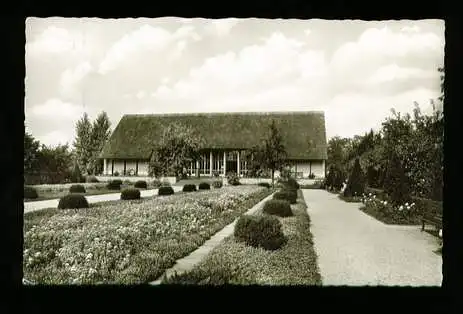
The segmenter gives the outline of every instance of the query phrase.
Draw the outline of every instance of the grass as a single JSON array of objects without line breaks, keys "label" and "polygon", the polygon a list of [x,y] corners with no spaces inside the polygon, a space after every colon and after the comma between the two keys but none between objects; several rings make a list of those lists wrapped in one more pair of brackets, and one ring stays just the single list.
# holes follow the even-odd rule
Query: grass
[{"label": "grass", "polygon": [[310,219],[306,211],[306,205],[299,189],[297,204],[291,205],[294,216],[282,218],[278,217],[283,226],[283,231],[288,240],[283,247],[275,251],[267,251],[261,248],[254,248],[234,240],[234,235],[229,236],[204,259],[190,271],[164,280],[162,284],[209,284],[218,285],[227,284],[250,285],[321,285],[321,278],[317,264],[317,257],[313,245],[313,239],[310,230]]},{"label": "grass", "polygon": [[24,216],[24,257],[23,270],[25,278],[34,282],[44,284],[96,284],[101,283],[130,284],[145,283],[154,280],[167,269],[173,266],[176,260],[187,255],[201,245],[209,238],[270,193],[266,188],[247,186],[241,186],[191,193],[185,193],[139,200],[113,201],[94,204],[89,209],[69,210],[51,209],[29,213]]}]

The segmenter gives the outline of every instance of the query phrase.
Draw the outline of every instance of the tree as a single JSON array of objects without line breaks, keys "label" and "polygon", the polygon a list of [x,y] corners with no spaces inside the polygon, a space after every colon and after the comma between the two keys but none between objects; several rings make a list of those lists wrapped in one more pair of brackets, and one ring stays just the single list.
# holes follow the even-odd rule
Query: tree
[{"label": "tree", "polygon": [[40,142],[34,139],[34,137],[30,134],[26,132],[25,134],[24,141],[24,173],[31,173],[39,170],[39,159],[38,161],[39,154]]},{"label": "tree", "polygon": [[77,121],[76,126],[76,136],[74,144],[76,157],[79,168],[82,171],[86,174],[92,174],[91,163],[94,149],[92,147],[92,125],[88,117],[87,113],[84,113],[83,117]]},{"label": "tree", "polygon": [[173,123],[163,130],[159,143],[154,147],[149,166],[150,170],[150,175],[158,177],[158,176],[173,175],[177,176],[181,175],[184,169],[189,167],[189,163],[192,161],[194,162],[200,158],[200,149],[203,143],[203,139],[191,128],[182,124],[177,123]]},{"label": "tree", "polygon": [[267,136],[264,140],[261,148],[259,149],[260,153],[257,157],[260,159],[256,160],[261,163],[262,167],[271,170],[272,186],[274,188],[274,175],[276,170],[281,170],[286,164],[286,159],[287,155],[285,147],[280,132],[276,126],[275,121],[271,121],[273,122],[270,124]]},{"label": "tree", "polygon": [[354,165],[345,190],[344,191],[344,196],[349,197],[354,196],[358,196],[364,193],[365,184],[365,180],[362,169],[361,168],[359,159],[357,158],[355,161]]},{"label": "tree", "polygon": [[93,123],[91,130],[91,137],[90,141],[91,145],[88,149],[92,152],[89,152],[91,156],[89,162],[89,167],[94,175],[97,167],[96,161],[98,157],[102,150],[105,144],[108,140],[110,136],[111,132],[110,128],[111,124],[107,115],[103,110],[97,117]]},{"label": "tree", "polygon": [[393,154],[388,169],[384,185],[384,190],[388,195],[391,199],[391,202],[395,205],[401,205],[407,201],[409,196],[410,190],[408,179],[405,174],[404,169],[397,154]]},{"label": "tree", "polygon": [[61,183],[70,177],[71,172],[72,160],[68,145],[58,145],[54,147],[43,145],[42,146],[38,154],[39,158],[39,165],[41,172],[46,173],[49,178],[50,183]]}]

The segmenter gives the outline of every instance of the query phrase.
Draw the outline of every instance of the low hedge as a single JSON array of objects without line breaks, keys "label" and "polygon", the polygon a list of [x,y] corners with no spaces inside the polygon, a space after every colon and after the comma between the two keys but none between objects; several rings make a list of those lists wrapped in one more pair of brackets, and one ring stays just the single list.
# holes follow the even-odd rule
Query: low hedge
[{"label": "low hedge", "polygon": [[172,187],[170,186],[161,186],[158,190],[158,195],[162,196],[165,195],[170,195],[174,194],[174,191]]},{"label": "low hedge", "polygon": [[267,214],[274,215],[282,217],[288,217],[293,215],[290,204],[287,200],[269,200],[264,204],[263,208],[263,212]]},{"label": "low hedge", "polygon": [[134,185],[135,188],[141,188],[146,189],[147,187],[147,182],[143,180],[138,180],[140,181],[136,181]]},{"label": "low hedge", "polygon": [[443,213],[443,202],[422,198],[416,197],[411,197],[412,202],[414,202],[416,207],[416,211],[420,213],[421,215],[425,213],[438,214],[442,215]]},{"label": "low hedge", "polygon": [[270,188],[271,186],[271,184],[267,182],[260,182],[259,181],[258,186],[267,187],[265,188]]},{"label": "low hedge", "polygon": [[69,192],[72,193],[86,193],[86,190],[84,186],[79,184],[75,184],[77,185],[73,185],[69,188]]},{"label": "low hedge", "polygon": [[84,208],[88,208],[89,206],[88,202],[84,195],[78,194],[70,194],[63,196],[59,201],[58,205],[58,209],[71,209]]},{"label": "low hedge", "polygon": [[136,188],[128,188],[121,191],[121,200],[129,200],[140,199],[141,195],[140,190]]},{"label": "low hedge", "polygon": [[206,182],[202,182],[200,183],[199,184],[198,189],[201,190],[210,190],[210,184]]},{"label": "low hedge", "polygon": [[274,194],[273,199],[278,200],[287,200],[290,204],[294,204],[297,203],[297,193],[295,190],[291,190],[286,189],[279,191]]},{"label": "low hedge", "polygon": [[282,224],[276,217],[267,215],[260,215],[256,216],[250,215],[243,215],[238,220],[235,226],[234,232],[234,236],[237,241],[243,242],[247,245],[254,247],[260,247],[269,250],[276,250],[280,248],[285,244],[287,240],[282,231]]},{"label": "low hedge", "polygon": [[117,180],[112,180],[108,182],[107,187],[110,190],[120,190],[120,188],[122,184],[122,180],[116,179]]},{"label": "low hedge", "polygon": [[185,192],[193,192],[197,190],[195,184],[185,184],[183,187],[182,191]]},{"label": "low hedge", "polygon": [[34,199],[38,198],[38,194],[36,189],[33,187],[28,186],[24,186],[24,198],[27,199]]}]

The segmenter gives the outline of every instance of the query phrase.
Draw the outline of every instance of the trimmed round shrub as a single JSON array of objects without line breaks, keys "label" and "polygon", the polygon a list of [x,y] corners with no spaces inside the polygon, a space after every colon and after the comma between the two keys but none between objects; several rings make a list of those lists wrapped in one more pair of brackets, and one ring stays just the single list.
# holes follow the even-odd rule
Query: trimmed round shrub
[{"label": "trimmed round shrub", "polygon": [[28,186],[24,186],[24,198],[27,199],[34,199],[38,198],[38,194],[36,189],[33,187]]},{"label": "trimmed round shrub", "polygon": [[135,188],[145,188],[146,190],[147,186],[147,182],[142,180],[138,180],[140,181],[136,181],[134,185]]},{"label": "trimmed round shrub", "polygon": [[263,212],[267,214],[274,215],[282,217],[288,217],[293,215],[290,205],[289,201],[285,200],[269,200],[264,204],[263,208]]},{"label": "trimmed round shrub", "polygon": [[283,233],[281,223],[275,216],[265,215],[242,215],[235,225],[234,234],[235,239],[240,242],[243,242],[247,245],[254,247],[260,247],[269,250],[276,250],[282,247],[286,242],[286,238]]},{"label": "trimmed round shrub", "polygon": [[170,195],[174,194],[174,191],[172,187],[170,186],[161,186],[158,190],[158,195],[162,196],[163,195]]},{"label": "trimmed round shrub", "polygon": [[279,191],[274,194],[273,199],[278,200],[285,200],[289,202],[290,204],[294,204],[297,203],[297,192],[294,190],[289,190],[285,189],[280,191]]},{"label": "trimmed round shrub", "polygon": [[217,180],[212,182],[212,186],[215,188],[221,188],[223,186],[223,182],[221,180]]},{"label": "trimmed round shrub", "polygon": [[257,186],[267,187],[265,188],[270,188],[271,186],[271,184],[267,182],[261,182],[257,184],[259,185]]},{"label": "trimmed round shrub", "polygon": [[210,184],[206,182],[203,182],[199,183],[198,189],[201,190],[209,190],[210,188]]},{"label": "trimmed round shrub", "polygon": [[72,185],[69,189],[69,192],[72,193],[86,193],[86,190],[84,186],[79,184],[74,184],[76,185]]},{"label": "trimmed round shrub", "polygon": [[141,196],[140,190],[136,188],[126,188],[128,189],[123,189],[121,193],[121,200],[129,200],[140,199],[140,194]]},{"label": "trimmed round shrub", "polygon": [[107,187],[110,190],[120,190],[121,184],[122,186],[122,181],[118,179],[114,180],[112,180],[108,182]]},{"label": "trimmed round shrub", "polygon": [[154,179],[151,184],[154,188],[159,188],[162,184],[160,180],[156,179]]},{"label": "trimmed round shrub", "polygon": [[115,171],[113,175],[115,176],[119,176],[119,172],[117,171]]},{"label": "trimmed round shrub", "polygon": [[64,196],[59,200],[58,209],[71,209],[84,208],[88,208],[89,206],[88,202],[84,195],[78,194],[69,194]]},{"label": "trimmed round shrub", "polygon": [[183,187],[182,191],[185,192],[192,192],[196,191],[196,185],[194,184],[185,184]]},{"label": "trimmed round shrub", "polygon": [[87,179],[85,179],[87,183],[97,183],[100,181],[95,177],[97,176],[91,175],[90,175],[85,178]]}]

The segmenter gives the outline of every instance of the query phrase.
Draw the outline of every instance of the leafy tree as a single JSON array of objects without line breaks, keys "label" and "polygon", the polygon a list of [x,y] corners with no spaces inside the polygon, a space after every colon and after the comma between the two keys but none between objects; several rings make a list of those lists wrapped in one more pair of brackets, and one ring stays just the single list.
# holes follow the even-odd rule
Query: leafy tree
[{"label": "leafy tree", "polygon": [[276,170],[281,170],[286,164],[286,157],[287,155],[280,131],[276,126],[275,121],[272,121],[269,127],[269,130],[266,138],[265,138],[261,147],[257,149],[258,153],[256,157],[256,161],[260,163],[264,169],[271,169],[272,187],[274,187],[274,175]]},{"label": "leafy tree", "polygon": [[154,147],[152,156],[150,160],[150,175],[158,177],[172,174],[179,177],[182,173],[184,168],[188,168],[190,161],[195,161],[200,159],[200,149],[203,143],[203,139],[191,128],[185,125],[177,123],[173,123],[163,130],[159,143]]},{"label": "leafy tree", "polygon": [[364,191],[365,185],[365,180],[362,169],[361,168],[359,159],[357,158],[355,161],[353,169],[348,181],[346,188],[344,191],[344,196],[350,197],[353,196],[357,195],[357,196],[361,195]]},{"label": "leafy tree", "polygon": [[24,141],[24,173],[31,173],[36,171],[39,170],[38,155],[39,157],[40,142],[34,139],[34,137],[30,134],[26,132],[25,134]]},{"label": "leafy tree", "polygon": [[87,113],[84,113],[83,117],[77,121],[76,126],[76,136],[74,144],[76,157],[79,168],[82,171],[86,174],[90,174],[93,172],[91,168],[92,168],[91,161],[93,157],[92,138],[92,125],[88,117]]},{"label": "leafy tree", "polygon": [[39,164],[40,170],[48,175],[51,183],[60,183],[64,181],[70,177],[71,168],[72,160],[68,145],[58,145],[54,147],[43,145],[42,146],[39,153]]},{"label": "leafy tree", "polygon": [[388,169],[384,186],[384,190],[388,195],[391,199],[392,203],[396,205],[401,205],[407,201],[409,197],[410,189],[408,179],[405,174],[405,172],[397,154],[393,154]]},{"label": "leafy tree", "polygon": [[102,150],[105,144],[109,139],[111,132],[110,128],[111,126],[107,113],[103,111],[97,117],[93,123],[91,130],[91,157],[89,161],[89,167],[94,175],[97,167],[97,163],[98,157]]}]

